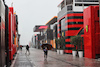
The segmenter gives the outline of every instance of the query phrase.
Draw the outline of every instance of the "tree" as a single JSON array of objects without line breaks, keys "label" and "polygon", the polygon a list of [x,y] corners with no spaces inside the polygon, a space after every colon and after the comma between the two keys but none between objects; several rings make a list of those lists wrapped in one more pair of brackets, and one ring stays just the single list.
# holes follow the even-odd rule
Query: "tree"
[{"label": "tree", "polygon": [[65,41],[65,37],[62,37],[60,38],[61,42],[61,46],[60,44],[62,50],[63,48],[64,50]]},{"label": "tree", "polygon": [[81,48],[82,44],[82,40],[83,40],[81,36],[80,35],[76,35],[76,36],[71,37],[70,42],[71,40],[71,44],[75,46],[75,50],[76,48],[77,45],[78,50],[83,50]]},{"label": "tree", "polygon": [[62,37],[58,39],[55,39],[56,44],[58,45],[58,49],[64,49],[65,42],[65,38],[63,37]]},{"label": "tree", "polygon": [[60,49],[60,45],[61,43],[60,39],[56,38],[55,41],[58,46],[57,48]]}]

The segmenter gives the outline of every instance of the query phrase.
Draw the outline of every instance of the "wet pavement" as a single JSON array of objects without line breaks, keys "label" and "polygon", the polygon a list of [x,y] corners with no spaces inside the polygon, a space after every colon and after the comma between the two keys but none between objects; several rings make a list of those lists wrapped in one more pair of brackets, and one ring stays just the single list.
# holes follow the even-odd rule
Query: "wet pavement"
[{"label": "wet pavement", "polygon": [[18,51],[17,58],[15,61],[14,67],[100,67],[100,61],[99,61],[96,59],[83,58],[73,57],[73,56],[68,54],[60,55],[53,51],[48,51],[48,56],[47,60],[44,60],[44,54],[42,50],[34,49],[35,48],[30,48],[30,55],[25,54],[26,51],[24,47],[21,53],[21,51]]}]

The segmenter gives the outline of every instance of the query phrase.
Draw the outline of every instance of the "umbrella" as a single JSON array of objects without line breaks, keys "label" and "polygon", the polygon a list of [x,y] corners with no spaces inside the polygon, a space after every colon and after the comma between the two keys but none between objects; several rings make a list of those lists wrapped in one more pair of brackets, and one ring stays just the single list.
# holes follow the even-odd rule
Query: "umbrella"
[{"label": "umbrella", "polygon": [[53,48],[51,44],[47,43],[43,44],[41,46],[44,50],[44,47],[47,47],[48,50],[51,50]]}]

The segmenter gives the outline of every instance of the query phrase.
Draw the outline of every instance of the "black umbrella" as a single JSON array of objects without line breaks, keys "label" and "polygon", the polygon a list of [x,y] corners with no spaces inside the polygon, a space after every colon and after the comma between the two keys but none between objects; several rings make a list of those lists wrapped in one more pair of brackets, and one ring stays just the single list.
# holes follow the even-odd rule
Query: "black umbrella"
[{"label": "black umbrella", "polygon": [[46,46],[48,50],[51,50],[53,48],[51,44],[47,43],[43,44],[40,46],[44,49]]}]

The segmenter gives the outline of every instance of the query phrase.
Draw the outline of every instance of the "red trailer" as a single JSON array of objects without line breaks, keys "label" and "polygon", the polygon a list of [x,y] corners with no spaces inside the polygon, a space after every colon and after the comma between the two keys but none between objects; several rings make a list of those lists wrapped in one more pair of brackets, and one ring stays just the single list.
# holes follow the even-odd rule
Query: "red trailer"
[{"label": "red trailer", "polygon": [[2,0],[0,0],[0,67],[4,67],[5,63],[5,6]]},{"label": "red trailer", "polygon": [[13,51],[12,50],[13,56],[14,56],[16,52],[16,48],[17,48],[14,41],[15,41],[16,31],[16,16],[15,16],[13,7],[9,7],[9,11],[11,12],[12,16],[12,27],[11,31],[12,29],[11,35],[12,33],[12,49]]},{"label": "red trailer", "polygon": [[13,50],[12,45],[13,47],[13,43],[12,30],[12,14],[13,13],[9,12],[9,59],[12,60],[13,58]]},{"label": "red trailer", "polygon": [[[4,66],[10,67],[9,60],[12,61],[12,59],[13,59],[16,52],[17,46],[18,44],[15,43],[18,42],[17,37],[18,34],[17,35],[16,32],[18,33],[18,28],[17,29],[18,25],[17,15],[15,14],[14,13],[13,7],[12,7],[7,8],[9,7],[5,4],[4,4],[3,0],[0,0],[0,67],[6,67]],[[15,39],[16,42],[14,42]]]},{"label": "red trailer", "polygon": [[84,49],[85,57],[90,58],[96,58],[100,57],[100,30],[99,17],[99,6],[90,6],[84,10]]}]

